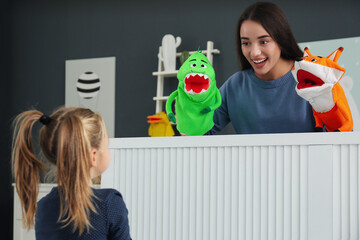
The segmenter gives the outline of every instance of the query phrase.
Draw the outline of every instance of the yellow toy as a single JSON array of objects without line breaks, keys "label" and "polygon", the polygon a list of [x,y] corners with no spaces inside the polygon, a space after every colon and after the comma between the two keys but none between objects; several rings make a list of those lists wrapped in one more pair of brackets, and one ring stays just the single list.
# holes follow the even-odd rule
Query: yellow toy
[{"label": "yellow toy", "polygon": [[146,117],[149,119],[148,122],[150,124],[149,128],[148,133],[150,137],[159,137],[170,136],[174,136],[175,134],[168,117],[166,113],[164,112],[159,112],[159,113]]}]

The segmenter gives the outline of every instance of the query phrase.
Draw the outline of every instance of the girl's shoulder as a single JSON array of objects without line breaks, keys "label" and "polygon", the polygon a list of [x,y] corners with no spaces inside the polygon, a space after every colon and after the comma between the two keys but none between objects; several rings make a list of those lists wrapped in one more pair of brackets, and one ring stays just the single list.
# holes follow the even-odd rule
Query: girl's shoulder
[{"label": "girl's shoulder", "polygon": [[95,196],[100,200],[101,204],[105,204],[109,206],[117,205],[117,207],[122,208],[126,208],[124,200],[122,195],[118,190],[110,188],[105,188],[103,189],[93,189]]},{"label": "girl's shoulder", "polygon": [[109,212],[107,211],[111,210],[111,212],[116,212],[122,214],[126,214],[127,212],[127,208],[124,200],[122,195],[118,190],[108,188],[110,189],[93,189],[93,191],[96,197],[95,200],[98,207],[104,211]]},{"label": "girl's shoulder", "polygon": [[118,190],[110,188],[105,188],[103,189],[93,189],[93,191],[96,197],[103,199],[107,199],[111,198],[118,197],[122,198],[122,196],[120,192]]},{"label": "girl's shoulder", "polygon": [[57,187],[53,187],[48,193],[37,202],[37,207],[40,209],[44,209],[42,208],[48,209],[56,207],[56,204],[53,203],[59,203],[59,196],[58,189]]}]

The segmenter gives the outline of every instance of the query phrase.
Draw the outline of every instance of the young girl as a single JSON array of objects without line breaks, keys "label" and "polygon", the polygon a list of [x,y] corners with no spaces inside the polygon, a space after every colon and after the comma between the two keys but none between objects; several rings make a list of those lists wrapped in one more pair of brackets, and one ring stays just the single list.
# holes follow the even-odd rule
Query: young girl
[{"label": "young girl", "polygon": [[242,71],[233,74],[223,85],[220,89],[223,104],[214,112],[214,128],[207,133],[214,134],[218,132],[231,122],[236,132],[245,134],[260,133],[282,133],[311,132],[315,131],[315,122],[311,105],[295,92],[296,82],[291,72],[295,59],[304,56],[299,48],[284,14],[278,6],[269,2],[258,2],[248,7],[239,18],[236,35],[237,43],[237,53]]},{"label": "young girl", "polygon": [[[92,179],[100,175],[107,169],[110,159],[107,131],[102,117],[88,109],[78,108],[61,108],[49,116],[35,110],[26,111],[18,115],[14,121],[14,134],[12,152],[12,161],[16,187],[22,207],[23,224],[28,229],[35,224],[36,239],[130,239],[127,209],[120,193],[113,189],[92,189]],[[32,128],[37,121],[43,124],[40,133],[40,147],[46,158],[56,166],[57,180],[57,187],[53,188],[50,193],[43,198],[37,203],[39,172],[44,170],[45,166],[35,155],[32,144]]]}]

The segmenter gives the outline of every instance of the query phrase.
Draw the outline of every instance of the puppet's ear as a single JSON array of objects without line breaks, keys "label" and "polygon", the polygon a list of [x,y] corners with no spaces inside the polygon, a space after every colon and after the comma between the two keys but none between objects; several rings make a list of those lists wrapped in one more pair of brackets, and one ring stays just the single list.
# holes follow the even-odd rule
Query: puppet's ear
[{"label": "puppet's ear", "polygon": [[337,62],[343,50],[343,47],[339,47],[339,48],[329,55],[327,58],[335,62]]},{"label": "puppet's ear", "polygon": [[305,46],[304,51],[303,57],[307,57],[312,55],[310,53],[308,47],[306,47]]}]

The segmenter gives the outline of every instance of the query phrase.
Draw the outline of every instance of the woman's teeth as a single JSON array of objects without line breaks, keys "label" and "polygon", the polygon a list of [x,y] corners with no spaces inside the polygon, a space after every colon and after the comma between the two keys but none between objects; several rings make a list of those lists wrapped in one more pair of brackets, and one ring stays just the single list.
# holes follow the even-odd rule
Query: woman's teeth
[{"label": "woman's teeth", "polygon": [[260,60],[253,60],[253,62],[257,64],[260,63],[265,62],[263,61],[267,60],[267,58]]}]

